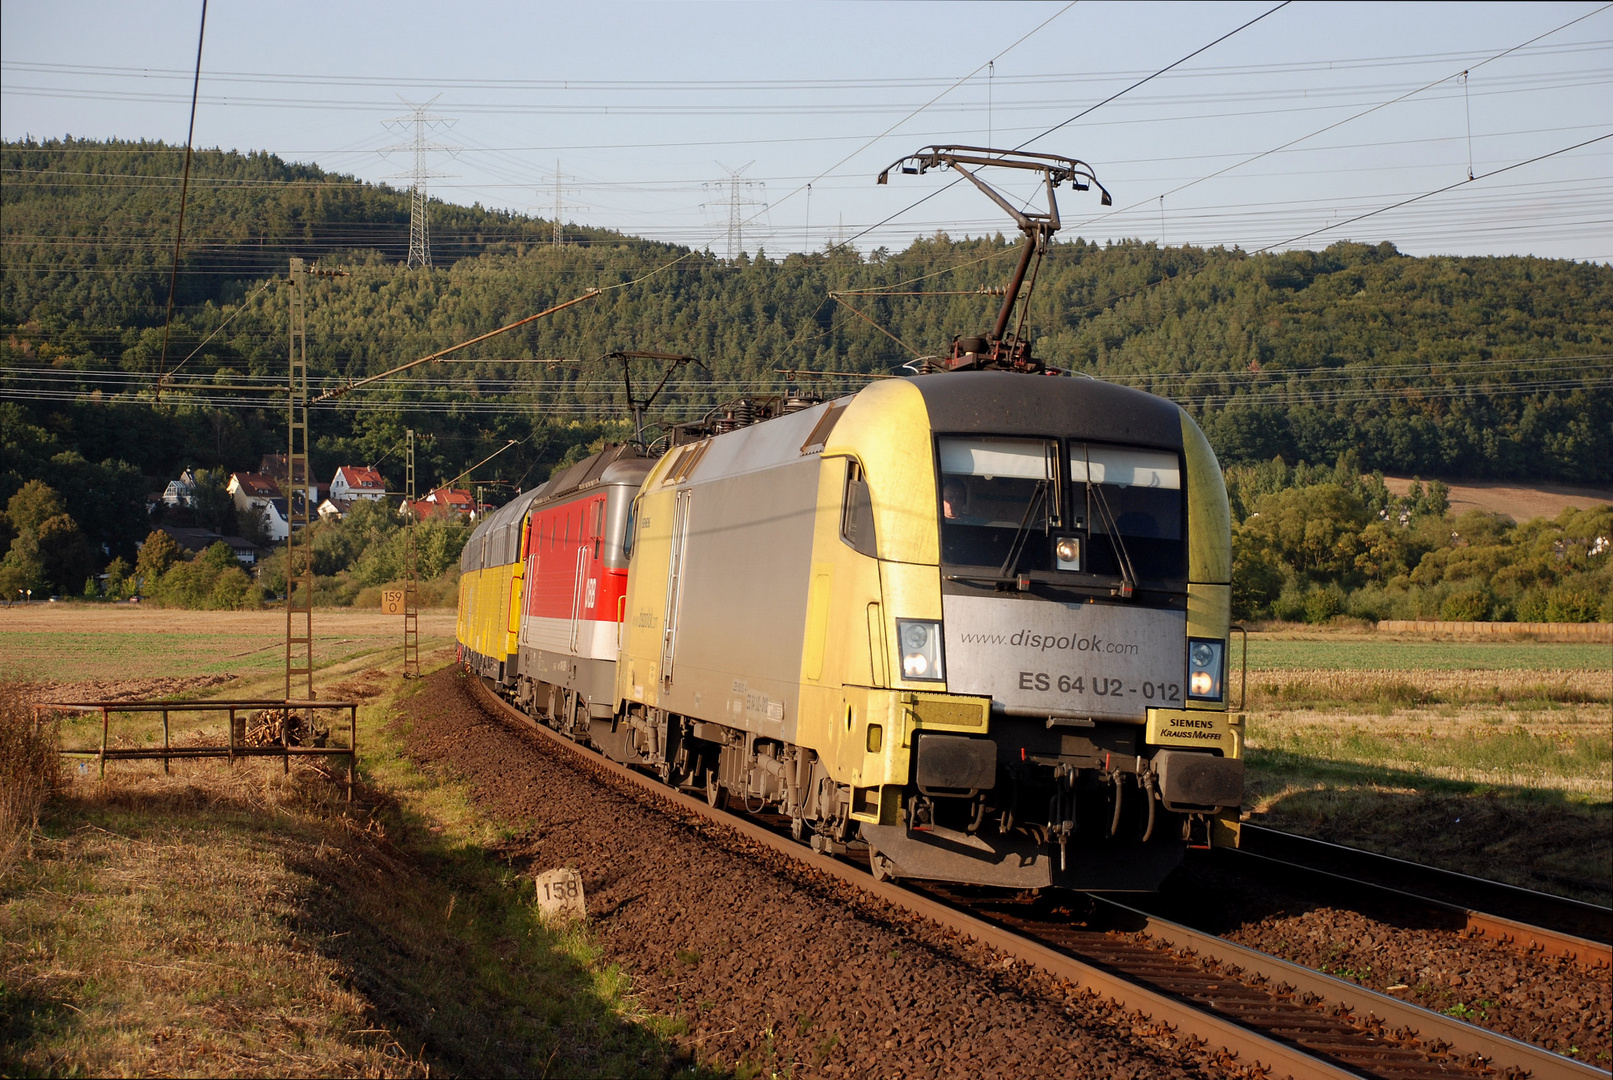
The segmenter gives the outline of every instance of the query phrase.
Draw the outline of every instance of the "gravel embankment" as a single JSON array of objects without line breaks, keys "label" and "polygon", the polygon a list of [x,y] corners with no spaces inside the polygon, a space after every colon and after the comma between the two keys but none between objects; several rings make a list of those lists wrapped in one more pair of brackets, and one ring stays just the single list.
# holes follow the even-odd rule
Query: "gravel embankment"
[{"label": "gravel embankment", "polygon": [[520,732],[485,714],[462,690],[450,668],[429,677],[426,690],[400,708],[416,761],[463,776],[482,810],[517,830],[502,855],[533,871],[572,865],[584,875],[593,940],[631,979],[640,1001],[653,1012],[686,1018],[689,1051],[708,1062],[759,1068],[763,1074],[996,1077],[1061,1076],[1149,1077],[1230,1076],[1245,1073],[1219,1052],[1148,1024],[1085,992],[900,911],[737,836],[588,774],[534,734]]},{"label": "gravel embankment", "polygon": [[1607,969],[1588,970],[1562,958],[1526,954],[1507,943],[1421,926],[1416,912],[1368,914],[1330,907],[1316,896],[1253,882],[1214,867],[1198,866],[1178,874],[1164,898],[1175,910],[1156,907],[1162,914],[1217,933],[1234,942],[1310,967],[1606,1069],[1613,1040],[1613,989]]}]

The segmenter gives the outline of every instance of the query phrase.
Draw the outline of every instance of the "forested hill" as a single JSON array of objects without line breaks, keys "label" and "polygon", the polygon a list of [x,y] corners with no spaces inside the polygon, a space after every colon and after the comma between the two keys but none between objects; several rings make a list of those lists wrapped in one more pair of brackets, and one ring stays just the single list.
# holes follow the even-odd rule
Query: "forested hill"
[{"label": "forested hill", "polygon": [[[463,354],[470,362],[430,366],[316,414],[316,469],[393,454],[404,425],[423,433],[423,470],[445,479],[514,438],[523,441],[478,475],[528,485],[602,433],[600,406],[620,399],[603,367],[510,362],[598,356],[614,348],[693,353],[705,364],[680,373],[667,400],[681,417],[735,394],[781,384],[778,368],[889,374],[917,354],[944,352],[952,334],[984,331],[1013,263],[1014,238],[920,239],[904,251],[724,259],[598,230],[568,229],[563,246],[551,246],[549,221],[432,203],[433,270],[406,269],[408,194],[265,156],[203,151],[195,156],[170,367],[217,331],[184,367],[183,378],[229,384],[285,373],[285,259],[298,254],[347,276],[317,280],[308,310],[310,356],[317,375],[362,376],[471,337],[596,287],[623,286]],[[1133,243],[1096,246],[1073,236],[1055,245],[1040,273],[1029,315],[1038,355],[1051,365],[1148,388],[1182,402],[1203,424],[1224,462],[1350,460],[1364,469],[1427,476],[1613,482],[1613,267],[1531,258],[1409,258],[1387,242],[1274,255]],[[284,442],[283,416],[218,391],[172,392],[153,403],[183,153],[161,145],[72,141],[4,145],[1,422],[0,501],[35,470],[64,486],[55,458],[128,463],[155,483],[188,464],[241,470]]]}]

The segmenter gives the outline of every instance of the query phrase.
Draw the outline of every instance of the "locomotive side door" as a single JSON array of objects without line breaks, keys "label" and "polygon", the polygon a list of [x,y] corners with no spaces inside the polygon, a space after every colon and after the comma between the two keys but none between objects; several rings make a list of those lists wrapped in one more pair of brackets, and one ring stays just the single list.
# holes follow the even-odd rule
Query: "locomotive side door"
[{"label": "locomotive side door", "polygon": [[682,565],[686,549],[692,489],[684,489],[676,492],[669,559],[660,668],[663,686],[670,686],[672,682],[678,616],[683,590]]},{"label": "locomotive side door", "polygon": [[585,583],[587,575],[589,550],[585,545],[577,549],[574,572],[574,585],[571,612],[570,633],[570,650],[574,655],[578,651],[581,617],[583,606]]}]

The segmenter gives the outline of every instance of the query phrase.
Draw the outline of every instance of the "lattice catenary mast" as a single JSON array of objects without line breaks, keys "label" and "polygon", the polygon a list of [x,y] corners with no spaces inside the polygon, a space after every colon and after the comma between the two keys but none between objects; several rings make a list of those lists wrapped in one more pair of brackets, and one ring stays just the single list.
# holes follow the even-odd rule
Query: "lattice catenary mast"
[{"label": "lattice catenary mast", "polygon": [[308,277],[302,258],[290,258],[290,284],[288,448],[285,488],[287,524],[285,678],[285,700],[294,700],[293,685],[297,686],[301,700],[313,700],[313,637],[311,625],[314,587],[310,538],[306,528],[311,520],[307,484],[309,474],[308,383],[306,343],[305,295]]},{"label": "lattice catenary mast", "polygon": [[404,566],[404,647],[403,670],[405,678],[418,678],[420,674],[418,619],[418,557],[415,534],[416,510],[416,477],[415,432],[409,428],[406,432],[406,472],[404,512],[406,516]]}]

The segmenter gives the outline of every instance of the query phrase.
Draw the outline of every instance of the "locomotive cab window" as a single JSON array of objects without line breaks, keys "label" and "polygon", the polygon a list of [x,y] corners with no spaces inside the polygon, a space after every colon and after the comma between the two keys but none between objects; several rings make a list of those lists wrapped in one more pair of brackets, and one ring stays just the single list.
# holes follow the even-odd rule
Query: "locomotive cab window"
[{"label": "locomotive cab window", "polygon": [[1055,474],[1057,444],[1051,440],[1033,439],[941,437],[938,441],[940,472],[939,513],[941,561],[948,564],[992,568],[1006,574],[1054,569],[1051,536],[1059,521],[1059,496]]},{"label": "locomotive cab window", "polygon": [[1155,580],[1179,580],[1187,575],[1181,459],[1173,452],[1072,442],[1069,456],[1073,526],[1088,536],[1085,571],[1100,575]]},{"label": "locomotive cab window", "polygon": [[623,559],[631,559],[640,508],[640,498],[635,498],[630,505],[623,532],[622,545]]},{"label": "locomotive cab window", "polygon": [[865,475],[859,462],[849,461],[847,465],[847,474],[843,505],[841,528],[842,539],[850,546],[862,554],[873,557],[877,555],[871,499]]}]

